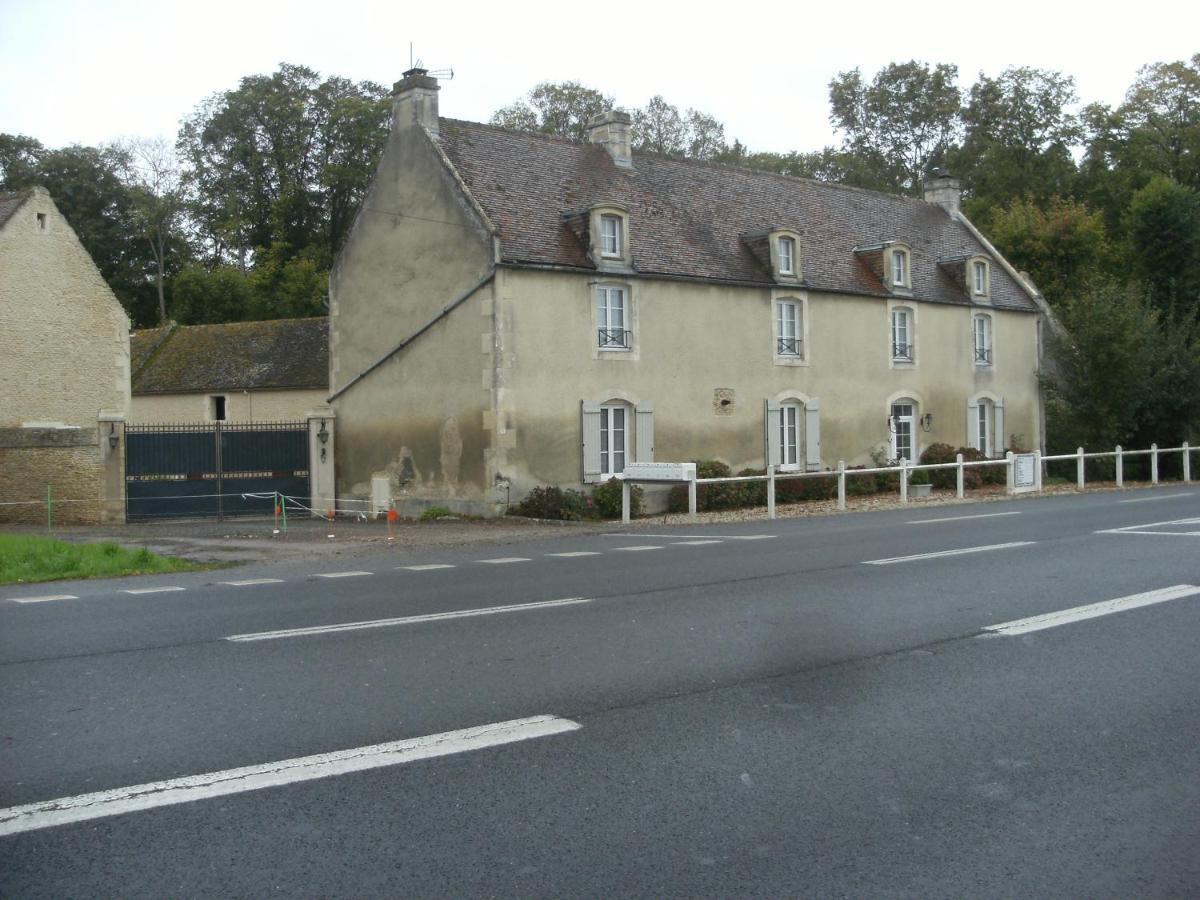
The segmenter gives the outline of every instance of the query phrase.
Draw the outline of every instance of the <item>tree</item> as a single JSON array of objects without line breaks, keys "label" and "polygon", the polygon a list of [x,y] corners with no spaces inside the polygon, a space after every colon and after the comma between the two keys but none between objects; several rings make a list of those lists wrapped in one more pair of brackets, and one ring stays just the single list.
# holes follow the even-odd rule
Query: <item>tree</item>
[{"label": "tree", "polygon": [[646,105],[633,113],[633,141],[635,150],[700,159],[715,159],[725,151],[724,125],[711,116],[694,109],[682,113],[660,95],[655,95]]},{"label": "tree", "polygon": [[497,111],[491,118],[491,124],[522,131],[547,133],[578,140],[586,140],[588,123],[595,116],[614,108],[614,99],[574,81],[556,82],[542,82],[530,90],[527,97]]},{"label": "tree", "polygon": [[1200,323],[1200,193],[1178,184],[1163,176],[1159,176],[1133,195],[1128,212],[1128,235],[1133,270],[1148,287],[1149,293],[1166,325],[1190,328]]},{"label": "tree", "polygon": [[906,63],[892,63],[880,70],[868,84],[859,69],[840,73],[830,83],[830,122],[844,135],[842,151],[860,158],[862,166],[873,169],[880,188],[918,195],[926,172],[940,164],[957,141],[961,130],[961,94],[956,84],[957,67],[941,63],[931,69],[927,64],[911,61]]},{"label": "tree", "polygon": [[213,324],[253,319],[253,289],[248,275],[237,267],[221,265],[210,270],[199,264],[192,264],[178,271],[172,281],[171,318],[183,325]]},{"label": "tree", "polygon": [[125,180],[130,189],[135,221],[152,254],[155,266],[155,282],[160,325],[167,323],[167,307],[165,295],[168,256],[172,251],[181,249],[181,221],[184,205],[182,175],[172,146],[163,139],[134,139],[117,146],[122,156]]},{"label": "tree", "polygon": [[1126,134],[1126,146],[1120,162],[1164,175],[1184,186],[1200,190],[1200,52],[1187,61],[1154,64],[1142,68],[1118,112],[1120,122]]}]

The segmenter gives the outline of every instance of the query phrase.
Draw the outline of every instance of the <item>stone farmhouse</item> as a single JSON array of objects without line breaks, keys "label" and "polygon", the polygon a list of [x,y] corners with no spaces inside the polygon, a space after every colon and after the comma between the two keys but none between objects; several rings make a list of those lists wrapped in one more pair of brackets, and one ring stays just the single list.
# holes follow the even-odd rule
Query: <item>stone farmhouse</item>
[{"label": "stone farmhouse", "polygon": [[186,326],[170,325],[136,331],[132,337],[132,399],[130,422],[149,423],[256,422],[305,419],[310,411],[324,406],[328,393],[328,323],[325,317]]},{"label": "stone farmhouse", "polygon": [[129,403],[129,319],[92,260],[46,190],[36,187],[14,194],[0,194],[0,335],[4,339],[0,360],[0,521],[47,521],[44,505],[28,505],[51,494],[59,500],[54,519],[65,524],[121,520],[124,516],[122,434]]},{"label": "stone farmhouse", "polygon": [[432,502],[468,512],[494,514],[538,485],[578,487],[610,478],[631,461],[719,459],[732,466],[814,471],[884,457],[914,459],[931,442],[975,446],[990,455],[1043,443],[1043,413],[1038,380],[1046,302],[961,213],[957,181],[941,172],[930,177],[921,200],[727,166],[632,152],[629,115],[615,111],[596,118],[584,143],[439,117],[437,80],[416,68],[395,85],[391,138],[330,279],[330,386],[339,432],[338,489],[343,496],[385,491],[408,513]]}]

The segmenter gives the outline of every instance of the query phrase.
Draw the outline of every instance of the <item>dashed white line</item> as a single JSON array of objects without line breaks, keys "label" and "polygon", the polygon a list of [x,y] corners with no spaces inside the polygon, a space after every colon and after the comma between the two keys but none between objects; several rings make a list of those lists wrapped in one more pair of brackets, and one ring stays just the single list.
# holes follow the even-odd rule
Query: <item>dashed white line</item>
[{"label": "dashed white line", "polygon": [[677,541],[672,543],[671,546],[701,546],[721,543],[724,541],[717,539],[705,539],[703,540],[695,540]]},{"label": "dashed white line", "polygon": [[662,545],[638,545],[636,546],[625,546],[613,548],[614,551],[626,551],[630,552],[649,551],[663,549]]},{"label": "dashed white line", "polygon": [[531,561],[530,558],[516,557],[506,557],[502,558],[482,559],[475,561],[479,563],[498,565],[514,563],[520,562]]},{"label": "dashed white line", "polygon": [[242,587],[269,584],[275,584],[284,583],[284,579],[270,578],[260,578],[256,579],[249,579],[232,581],[219,582],[224,585]]},{"label": "dashed white line", "polygon": [[373,575],[368,571],[345,571],[343,572],[321,573],[316,574],[315,577],[331,579]]},{"label": "dashed white line", "polygon": [[320,626],[227,636],[225,640],[233,642],[247,642],[268,640],[406,625],[443,620],[500,614],[590,603],[591,598],[568,598],[564,599],[496,607],[464,610],[404,617],[345,623],[327,626]]},{"label": "dashed white line", "polygon": [[25,604],[46,602],[64,600],[69,600],[80,599],[75,595],[52,595],[18,598],[10,598],[13,602]]},{"label": "dashed white line", "polygon": [[585,557],[589,556],[602,555],[597,551],[571,551],[569,552],[549,553],[545,555],[551,557],[568,558]]},{"label": "dashed white line", "polygon": [[164,586],[158,587],[135,589],[128,589],[124,591],[126,594],[136,595],[160,593],[167,592],[177,592],[184,591],[186,588],[179,586]]},{"label": "dashed white line", "polygon": [[1024,541],[972,547],[926,553],[907,556],[864,561],[864,564],[875,565],[886,565],[906,562],[961,555],[1027,546],[1037,542]]},{"label": "dashed white line", "polygon": [[572,720],[542,715],[392,742],[93,793],[57,799],[0,810],[0,836],[21,833],[149,809],[329,777],[481,749],[578,730],[581,726]]},{"label": "dashed white line", "polygon": [[1117,503],[1122,504],[1139,503],[1162,500],[1191,497],[1196,496],[1195,492],[1187,492],[1137,498],[1117,501]]},{"label": "dashed white line", "polygon": [[914,520],[908,520],[905,524],[923,524],[961,521],[996,517],[1020,515],[1021,511],[1011,511],[1009,512],[1003,512],[987,514],[981,514],[922,519]]},{"label": "dashed white line", "polygon": [[398,566],[397,569],[412,571],[429,571],[455,568],[454,564],[417,564],[419,565]]},{"label": "dashed white line", "polygon": [[725,540],[759,540],[774,539],[777,535],[767,534],[739,535],[697,535],[675,534],[627,533],[605,533],[603,537],[618,538],[631,538],[635,537],[646,538],[663,539],[710,538]]},{"label": "dashed white line", "polygon": [[1200,594],[1200,587],[1192,585],[1178,585],[1155,590],[1004,623],[987,627],[985,631],[991,634],[1018,635],[1150,605],[1183,598]]}]

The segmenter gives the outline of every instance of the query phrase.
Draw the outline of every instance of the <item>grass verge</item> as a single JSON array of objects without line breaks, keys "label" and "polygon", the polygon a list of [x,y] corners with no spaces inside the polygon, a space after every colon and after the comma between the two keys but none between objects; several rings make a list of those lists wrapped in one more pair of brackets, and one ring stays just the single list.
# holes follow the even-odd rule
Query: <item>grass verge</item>
[{"label": "grass verge", "polygon": [[0,534],[0,584],[28,583],[67,579],[77,579],[188,571],[207,567],[178,558],[158,555],[144,548],[129,549],[110,542],[91,544],[75,544],[44,537]]}]

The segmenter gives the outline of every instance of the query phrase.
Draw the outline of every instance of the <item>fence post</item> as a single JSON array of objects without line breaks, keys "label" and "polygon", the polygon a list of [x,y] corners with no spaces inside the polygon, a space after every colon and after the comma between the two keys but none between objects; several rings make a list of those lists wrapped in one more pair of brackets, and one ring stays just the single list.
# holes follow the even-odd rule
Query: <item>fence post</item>
[{"label": "fence post", "polygon": [[956,453],[956,495],[958,499],[964,499],[964,474],[963,455],[960,453]]},{"label": "fence post", "polygon": [[844,460],[838,460],[838,467],[837,507],[840,510],[846,510],[846,465]]},{"label": "fence post", "polygon": [[1085,490],[1085,465],[1084,448],[1081,446],[1077,448],[1077,489],[1081,491]]},{"label": "fence post", "polygon": [[1010,450],[1006,452],[1006,491],[1009,496],[1015,494],[1015,460],[1013,452]]},{"label": "fence post", "polygon": [[1115,450],[1116,464],[1116,482],[1118,487],[1123,487],[1123,460],[1122,449],[1120,445],[1117,445]]},{"label": "fence post", "polygon": [[1189,483],[1191,479],[1190,466],[1190,448],[1188,442],[1184,441],[1182,446],[1183,458],[1183,483]]},{"label": "fence post", "polygon": [[688,510],[689,520],[694,522],[697,518],[697,484],[694,478],[688,482]]},{"label": "fence post", "polygon": [[621,479],[622,491],[622,524],[629,524],[631,520],[630,515],[630,487],[628,481],[623,478]]},{"label": "fence post", "polygon": [[767,497],[768,519],[776,519],[776,492],[775,469],[775,465],[768,465],[767,470]]},{"label": "fence post", "polygon": [[1151,476],[1152,484],[1159,484],[1159,479],[1158,452],[1157,443],[1151,443]]},{"label": "fence post", "polygon": [[900,461],[900,503],[908,503],[908,460],[902,457]]},{"label": "fence post", "polygon": [[52,533],[52,485],[47,483],[47,529],[48,533]]}]

